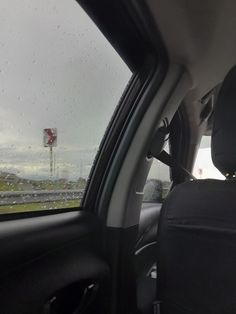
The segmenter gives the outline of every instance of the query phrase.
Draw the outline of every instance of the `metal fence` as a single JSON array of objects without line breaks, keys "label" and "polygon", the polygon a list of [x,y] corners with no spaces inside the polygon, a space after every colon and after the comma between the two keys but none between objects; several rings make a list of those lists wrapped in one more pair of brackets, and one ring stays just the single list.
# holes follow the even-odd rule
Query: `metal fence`
[{"label": "metal fence", "polygon": [[49,191],[45,190],[35,191],[28,191],[0,192],[0,206],[7,205],[24,204],[35,203],[48,202],[61,201],[78,200],[82,199],[84,192],[83,188],[79,190],[63,190]]}]

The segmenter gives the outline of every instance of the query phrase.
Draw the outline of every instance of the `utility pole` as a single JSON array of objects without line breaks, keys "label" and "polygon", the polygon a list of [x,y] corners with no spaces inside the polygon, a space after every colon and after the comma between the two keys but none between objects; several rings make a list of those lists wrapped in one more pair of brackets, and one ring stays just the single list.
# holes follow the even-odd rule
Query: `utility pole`
[{"label": "utility pole", "polygon": [[53,158],[54,156],[53,161],[53,175],[55,179],[56,177],[56,154],[54,150],[54,153]]},{"label": "utility pole", "polygon": [[81,179],[83,175],[83,162],[81,158],[80,160],[80,175]]},{"label": "utility pole", "polygon": [[53,177],[53,173],[55,176],[55,155],[53,155],[53,147],[56,147],[57,145],[57,130],[58,129],[54,128],[43,129],[43,139],[44,147],[49,147],[50,160],[49,164],[50,170],[50,177],[51,181]]},{"label": "utility pole", "polygon": [[53,149],[51,145],[50,147],[50,176],[51,180],[53,176]]}]

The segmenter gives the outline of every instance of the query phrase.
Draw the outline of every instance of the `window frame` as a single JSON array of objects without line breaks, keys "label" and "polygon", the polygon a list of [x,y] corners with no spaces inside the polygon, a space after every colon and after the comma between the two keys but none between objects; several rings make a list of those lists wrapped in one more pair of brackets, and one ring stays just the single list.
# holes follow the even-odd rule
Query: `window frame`
[{"label": "window frame", "polygon": [[[110,10],[110,17],[104,16],[104,12],[97,15],[94,19],[104,34],[116,49],[122,32],[125,39],[120,42],[117,49],[124,61],[128,61],[128,64],[133,71],[133,75],[124,93],[109,125],[105,134],[91,172],[83,200],[80,206],[84,209],[98,214],[105,219],[107,208],[114,184],[123,160],[121,157],[112,176],[110,184],[105,186],[113,159],[116,154],[127,127],[133,117],[134,113],[138,111],[138,115],[134,125],[132,125],[129,140],[127,137],[127,144],[131,139],[149,103],[149,101],[155,93],[157,88],[162,82],[168,67],[168,57],[161,38],[157,34],[153,22],[146,4],[131,4],[127,1],[115,1],[103,0],[99,3],[105,8]],[[88,13],[95,13],[91,1],[79,1]],[[103,175],[100,174],[100,161],[107,165]],[[148,92],[149,96],[144,103],[140,107],[140,99]],[[98,212],[100,200],[103,204],[104,211]],[[147,24],[142,18],[147,15],[151,24]],[[123,148],[122,156],[124,157],[129,145]],[[121,15],[126,16],[126,20],[122,20],[117,12],[122,12]],[[118,125],[118,131],[113,133],[114,124]],[[106,188],[106,200],[104,200],[103,189]],[[151,90],[146,91],[149,85],[152,85]],[[152,86],[154,80],[157,86]],[[124,24],[127,28],[124,33]],[[127,26],[123,23],[128,21]],[[133,58],[138,54],[138,57]]]},{"label": "window frame", "polygon": [[[149,14],[146,4],[135,4],[135,11],[133,5],[125,1],[115,2],[117,1],[100,0],[100,10],[97,11],[97,5],[92,1],[88,1],[80,0],[79,3],[85,10],[123,59],[133,72],[133,76],[123,94],[110,122],[102,141],[91,171],[80,207],[37,211],[6,214],[0,215],[0,221],[7,220],[12,220],[31,217],[43,216],[61,213],[82,210],[91,211],[104,217],[105,212],[101,214],[96,211],[104,188],[104,182],[110,170],[111,161],[116,153],[125,130],[130,123],[132,115],[136,112],[135,122],[132,126],[133,132],[130,132],[130,137],[127,141],[131,140],[133,134],[147,107],[157,88],[161,83],[167,70],[168,64],[168,58],[164,47],[161,38],[156,36],[156,31],[153,31],[153,23],[150,19],[150,25],[144,24],[142,19],[145,14]],[[114,181],[122,163],[122,158],[113,176]],[[126,17],[124,21],[129,21],[127,26],[120,17],[119,12]],[[140,104],[140,99],[148,94],[144,103]],[[107,200],[109,200],[109,194],[112,190],[112,185],[107,191]],[[109,6],[110,10],[109,16],[103,16]],[[124,28],[124,24],[127,28],[120,38],[120,31]],[[104,172],[100,171],[101,165],[104,165]],[[146,90],[152,81],[151,89]],[[128,146],[128,144],[124,149],[123,156]]]}]

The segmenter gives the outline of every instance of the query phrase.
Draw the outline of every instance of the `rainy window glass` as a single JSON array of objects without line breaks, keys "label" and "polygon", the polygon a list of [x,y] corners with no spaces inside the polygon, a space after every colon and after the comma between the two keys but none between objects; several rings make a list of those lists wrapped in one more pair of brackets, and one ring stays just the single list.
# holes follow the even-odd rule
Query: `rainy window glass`
[{"label": "rainy window glass", "polygon": [[[170,168],[166,165],[160,161],[154,158],[153,159],[152,164],[150,169],[146,183],[144,187],[144,193],[143,202],[146,203],[162,203],[169,191],[171,185],[170,174]],[[165,151],[169,153],[169,144],[167,141],[167,144],[165,148]]]},{"label": "rainy window glass", "polygon": [[79,206],[96,153],[112,114],[131,76],[130,70],[96,26],[74,0],[33,0],[13,1],[1,0],[0,5],[0,165],[0,213],[75,207]]}]

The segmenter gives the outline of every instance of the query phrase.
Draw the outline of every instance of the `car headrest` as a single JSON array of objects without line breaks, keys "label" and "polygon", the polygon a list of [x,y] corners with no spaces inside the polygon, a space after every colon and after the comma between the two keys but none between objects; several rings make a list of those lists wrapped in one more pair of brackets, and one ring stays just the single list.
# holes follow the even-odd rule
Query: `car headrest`
[{"label": "car headrest", "polygon": [[212,159],[214,164],[219,171],[226,177],[231,178],[235,175],[236,169],[236,66],[234,66],[229,72],[225,78],[218,96],[215,107],[214,112],[213,118],[212,141],[211,145],[212,147]]}]

